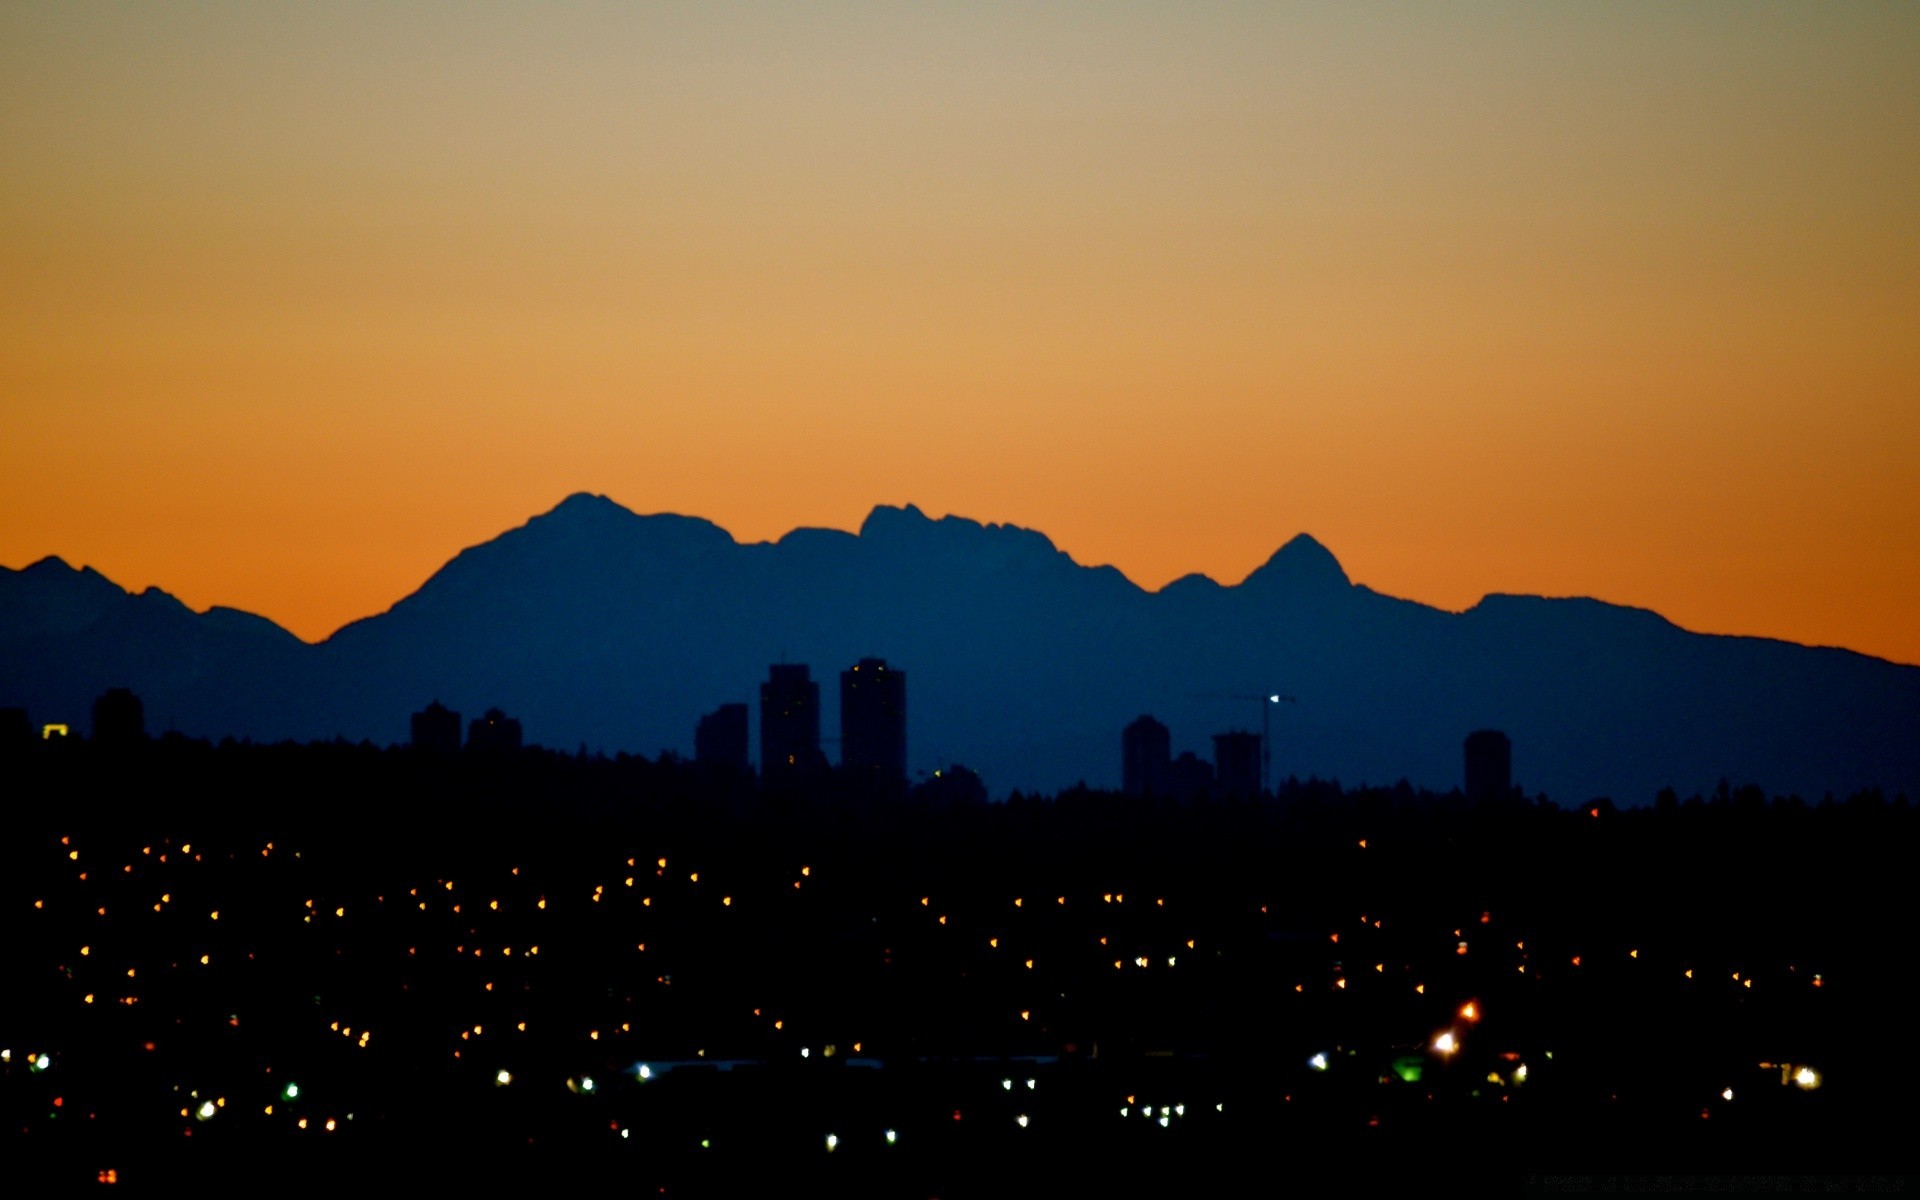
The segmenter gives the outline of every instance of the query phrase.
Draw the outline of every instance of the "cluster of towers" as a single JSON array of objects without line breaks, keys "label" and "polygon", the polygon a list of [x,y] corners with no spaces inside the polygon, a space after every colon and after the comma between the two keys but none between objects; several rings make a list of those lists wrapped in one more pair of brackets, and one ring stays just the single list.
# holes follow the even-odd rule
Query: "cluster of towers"
[{"label": "cluster of towers", "polygon": [[[878,658],[863,658],[840,675],[840,768],[885,784],[903,784],[906,779],[906,675]],[[803,781],[825,769],[828,761],[821,748],[819,687],[804,664],[774,664],[760,687],[760,763],[763,780],[773,786]],[[725,704],[700,719],[695,729],[695,757],[698,762],[742,770],[748,767],[748,706],[743,703]]]},{"label": "cluster of towers", "polygon": [[[1190,800],[1211,796],[1245,798],[1265,792],[1261,734],[1237,731],[1214,735],[1214,761],[1210,764],[1188,751],[1176,759],[1171,757],[1169,728],[1150,715],[1142,715],[1122,731],[1122,789],[1129,796],[1154,796]],[[1469,800],[1503,800],[1512,796],[1510,739],[1500,730],[1478,730],[1468,735],[1463,744],[1465,794]]]},{"label": "cluster of towers", "polygon": [[[1264,736],[1244,730],[1213,734],[1214,758],[1210,764],[1189,751],[1172,757],[1169,727],[1147,714],[1126,725],[1122,735],[1122,787],[1126,795],[1194,800],[1206,797],[1249,798],[1265,793]],[[880,786],[906,784],[906,675],[879,658],[866,657],[840,675],[840,770]],[[798,785],[817,777],[829,766],[822,748],[819,687],[805,664],[773,664],[760,688],[760,771],[769,786]],[[1511,741],[1504,732],[1484,728],[1468,735],[1463,744],[1465,796],[1474,801],[1512,798]],[[745,703],[728,703],[699,718],[694,735],[696,762],[743,772],[749,770],[749,710]],[[93,741],[104,748],[146,742],[143,703],[129,688],[110,688],[93,706]],[[418,749],[452,754],[462,748],[461,715],[435,700],[411,718],[411,743]],[[522,723],[494,707],[467,725],[464,746],[469,750],[504,752],[522,748]],[[0,707],[0,749],[17,749],[35,740],[24,709]],[[67,735],[64,725],[46,725],[41,739]]]},{"label": "cluster of towers", "polygon": [[1169,728],[1150,715],[1142,715],[1124,729],[1122,737],[1122,767],[1123,791],[1130,796],[1158,796],[1191,800],[1207,796],[1252,797],[1262,793],[1262,735],[1239,730],[1213,735],[1214,757],[1211,765],[1188,750],[1176,758],[1171,757]]},{"label": "cluster of towers", "polygon": [[[441,753],[453,753],[461,748],[461,718],[459,713],[448,709],[436,699],[425,709],[411,716],[411,743],[415,748]],[[470,750],[503,752],[520,750],[523,739],[521,722],[492,707],[468,726],[465,746]]]}]

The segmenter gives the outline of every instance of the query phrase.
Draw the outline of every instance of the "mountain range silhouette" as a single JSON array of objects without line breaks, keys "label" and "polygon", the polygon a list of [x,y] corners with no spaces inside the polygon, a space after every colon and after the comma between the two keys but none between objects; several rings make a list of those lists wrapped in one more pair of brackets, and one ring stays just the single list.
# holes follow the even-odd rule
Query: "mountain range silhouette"
[{"label": "mountain range silhouette", "polygon": [[144,699],[150,728],[218,738],[404,741],[409,714],[435,697],[470,716],[496,705],[522,720],[531,743],[686,755],[698,716],[726,701],[751,701],[773,661],[807,662],[822,683],[823,733],[837,732],[837,672],[870,655],[908,672],[909,764],[918,771],[960,761],[980,772],[995,792],[1118,785],[1120,729],[1145,712],[1170,725],[1175,748],[1209,754],[1211,733],[1261,725],[1259,697],[1277,691],[1298,699],[1272,711],[1273,776],[1456,787],[1466,732],[1497,727],[1513,737],[1515,782],[1568,803],[1604,796],[1646,804],[1660,788],[1709,793],[1722,778],[1813,798],[1869,786],[1920,796],[1920,669],[1838,649],[1684,631],[1653,612],[1590,600],[1491,594],[1461,614],[1387,596],[1351,582],[1332,552],[1302,533],[1236,586],[1192,574],[1150,593],[1110,567],[1081,566],[1038,531],[880,506],[855,533],[803,527],[771,543],[744,544],[702,518],[639,514],[584,492],[455,558],[395,606],[308,645],[265,618],[222,607],[198,614],[157,588],[133,595],[96,572],[51,557],[19,570],[0,568],[0,704],[84,729],[92,700],[108,687],[129,686]]}]

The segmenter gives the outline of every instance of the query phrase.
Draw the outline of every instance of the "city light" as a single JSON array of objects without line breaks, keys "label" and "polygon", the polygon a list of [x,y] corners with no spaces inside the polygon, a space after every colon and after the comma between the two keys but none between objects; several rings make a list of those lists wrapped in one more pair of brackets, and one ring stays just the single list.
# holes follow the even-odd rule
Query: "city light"
[{"label": "city light", "polygon": [[[1108,862],[980,861],[968,840],[951,861],[870,866],[874,845],[853,841],[800,896],[791,856],[818,853],[809,835],[782,828],[776,845],[695,840],[677,872],[624,901],[612,855],[646,861],[627,824],[532,860],[514,877],[499,856],[470,865],[453,849],[395,869],[401,847],[335,864],[287,832],[269,868],[254,830],[237,839],[197,829],[200,864],[159,831],[148,855],[80,829],[77,848],[39,843],[39,865],[7,903],[37,928],[17,945],[26,985],[53,988],[29,1013],[66,1012],[45,1031],[12,1029],[41,1048],[0,1057],[27,1092],[17,1123],[33,1139],[76,1128],[113,1084],[100,1065],[123,1049],[156,1095],[165,1133],[223,1146],[299,1128],[369,1133],[385,1147],[425,1120],[522,1138],[620,1137],[651,1172],[724,1139],[729,1153],[840,1144],[813,1121],[852,1122],[846,1168],[863,1166],[879,1115],[940,1114],[940,1132],[891,1169],[933,1167],[1016,1138],[1028,1153],[1072,1145],[1090,1114],[1118,1109],[1124,1134],[1184,1155],[1242,1147],[1275,1110],[1398,1149],[1418,1110],[1452,1122],[1449,1105],[1512,1113],[1520,1128],[1552,1128],[1596,1102],[1646,1105],[1630,1064],[1591,1054],[1596,1038],[1564,1017],[1611,1004],[1656,1018],[1670,1001],[1728,1023],[1728,1038],[1818,1048],[1840,983],[1818,996],[1811,949],[1686,943],[1631,905],[1566,929],[1515,903],[1469,963],[1464,928],[1492,923],[1477,881],[1448,897],[1428,872],[1402,870],[1424,847],[1379,816],[1380,874],[1343,855],[1357,831],[1315,811],[1331,828],[1302,833],[1324,873],[1290,895],[1259,871],[1182,865],[1146,834]],[[1898,1093],[1852,1072],[1827,1089],[1820,1071],[1772,1052],[1764,1083],[1781,1101],[1854,1115]],[[1758,1138],[1731,1103],[1752,1086],[1683,1055],[1658,1067],[1663,1096],[1692,1096],[1682,1115],[1711,1111],[1714,1133]],[[1266,1078],[1210,1068],[1247,1045],[1296,1055],[1293,1039],[1339,1043]],[[1531,1089],[1527,1054],[1553,1038],[1576,1070]],[[418,1079],[449,1082],[422,1104],[377,1103]],[[370,1023],[382,1024],[383,1053],[354,1055],[319,1032],[320,1021],[349,1044],[370,1048]],[[387,835],[350,813],[337,836],[355,846]],[[1029,1091],[1028,1110],[979,1100],[998,1069],[1003,1094]],[[1013,879],[1037,896],[1034,912],[1004,910]],[[1080,835],[1077,825],[1049,830],[1043,801],[1020,816],[1051,836]],[[1131,1124],[1132,1113],[1161,1128],[1197,1116],[1165,1141]],[[28,1085],[26,1074],[51,1071],[51,1049],[63,1049],[61,1078]],[[1624,807],[1609,828],[1627,839],[1642,818]],[[1820,965],[1848,981],[1847,942]],[[1049,1107],[1033,1118],[1039,1071],[1049,1072]],[[782,1013],[793,1013],[809,1044],[785,1040]],[[940,1000],[921,1007],[875,1005],[914,994]],[[1226,1097],[1246,1122],[1211,1121]],[[452,869],[468,880],[464,894],[432,874]],[[1495,996],[1496,1022],[1486,1029],[1480,994]],[[1428,1023],[1450,1002],[1455,1020],[1437,1032]],[[1753,1022],[1740,1007],[1781,996]],[[76,879],[75,853],[105,880]],[[101,1106],[98,1140],[122,1119]],[[203,1128],[231,1106],[249,1118]],[[684,864],[702,856],[708,890]],[[1154,820],[1187,820],[1168,804]],[[1250,1003],[1217,1003],[1237,987]],[[1583,808],[1565,818],[1587,833]]]}]

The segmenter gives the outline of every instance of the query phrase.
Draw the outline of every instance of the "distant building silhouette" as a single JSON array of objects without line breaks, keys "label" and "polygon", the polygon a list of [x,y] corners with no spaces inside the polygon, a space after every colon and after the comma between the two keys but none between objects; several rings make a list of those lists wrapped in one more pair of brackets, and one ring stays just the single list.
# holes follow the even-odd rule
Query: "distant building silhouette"
[{"label": "distant building silhouette", "polygon": [[1465,793],[1468,799],[1499,799],[1507,797],[1511,791],[1511,741],[1502,731],[1480,730],[1469,734],[1464,741],[1464,765]]},{"label": "distant building silhouette", "polygon": [[461,718],[459,713],[448,709],[436,699],[423,710],[413,714],[411,718],[411,744],[415,749],[435,753],[451,754],[459,750],[461,743]]},{"label": "distant building silhouette", "polygon": [[1259,795],[1261,790],[1261,736],[1251,732],[1231,731],[1213,736],[1215,751],[1215,787],[1220,795],[1228,797],[1251,797]]},{"label": "distant building silhouette", "polygon": [[841,716],[841,767],[886,782],[904,782],[906,778],[906,684],[904,672],[890,668],[882,658],[861,658],[854,667],[840,674]]},{"label": "distant building silhouette", "polygon": [[932,776],[923,780],[913,791],[914,798],[937,807],[959,807],[983,805],[987,800],[987,791],[984,782],[978,774],[963,765],[954,764],[935,771]]},{"label": "distant building silhouette", "polygon": [[137,696],[128,688],[110,688],[95,701],[93,708],[93,741],[101,747],[120,747],[138,744],[146,740],[143,705]]},{"label": "distant building silhouette", "polygon": [[23,753],[31,749],[35,737],[25,708],[8,707],[0,709],[0,754],[12,754]]},{"label": "distant building silhouette", "polygon": [[1129,796],[1167,795],[1169,791],[1170,737],[1168,728],[1152,716],[1143,714],[1125,728],[1122,737],[1123,765],[1123,791]]},{"label": "distant building silhouette", "polygon": [[522,729],[520,721],[509,717],[498,708],[489,708],[483,716],[475,719],[469,725],[466,745],[468,749],[486,752],[517,752],[522,746]]},{"label": "distant building silhouette", "polygon": [[1211,793],[1214,782],[1214,772],[1211,765],[1190,751],[1185,751],[1168,766],[1168,790],[1173,797],[1185,803],[1190,803],[1204,798]]},{"label": "distant building silhouette", "polygon": [[695,729],[695,761],[702,766],[720,767],[744,772],[749,769],[749,712],[746,703],[726,703],[700,718]]},{"label": "distant building silhouette", "polygon": [[798,664],[775,664],[770,667],[769,679],[760,686],[761,726],[761,767],[763,781],[770,785],[790,783],[815,773],[821,765],[818,685],[810,679],[809,667]]}]

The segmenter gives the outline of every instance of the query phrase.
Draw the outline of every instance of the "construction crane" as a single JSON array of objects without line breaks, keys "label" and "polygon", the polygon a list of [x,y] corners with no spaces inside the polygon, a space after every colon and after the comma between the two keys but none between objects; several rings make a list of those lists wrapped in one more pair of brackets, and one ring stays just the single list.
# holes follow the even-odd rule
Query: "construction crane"
[{"label": "construction crane", "polygon": [[1273,707],[1281,703],[1298,704],[1297,698],[1289,694],[1275,693],[1256,694],[1246,693],[1189,693],[1186,698],[1195,699],[1228,700],[1257,702],[1260,706],[1262,735],[1261,750],[1261,790],[1264,795],[1270,791],[1271,738],[1270,733],[1270,715]]}]

